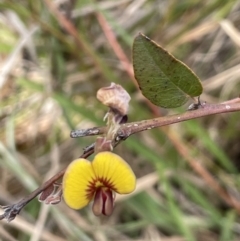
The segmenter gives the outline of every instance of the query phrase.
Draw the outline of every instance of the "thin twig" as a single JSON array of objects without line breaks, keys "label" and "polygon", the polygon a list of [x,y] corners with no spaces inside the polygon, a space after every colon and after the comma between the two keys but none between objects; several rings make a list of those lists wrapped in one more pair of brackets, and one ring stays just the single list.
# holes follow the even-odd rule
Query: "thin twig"
[{"label": "thin twig", "polygon": [[[187,120],[189,118],[189,114],[192,115],[192,119],[200,117],[200,115],[204,116],[208,111],[206,107],[203,111],[197,112],[197,114],[194,112],[186,112],[186,115],[182,116],[178,116],[172,119],[173,116],[168,116],[150,120],[132,124],[127,124],[127,126],[131,127],[131,132],[129,132],[129,135],[136,133],[143,130],[144,125],[146,129],[150,129],[183,121]],[[97,13],[97,17],[100,24],[107,38],[115,53],[119,59],[124,65],[126,71],[132,80],[133,77],[133,73],[129,72],[127,66],[131,65],[128,60],[120,46],[117,41],[114,34],[105,18],[101,13]],[[220,187],[216,188],[217,184],[218,183],[214,183],[214,180],[211,175],[201,175],[204,173],[209,173],[202,166],[199,172],[199,164],[193,161],[189,162],[190,166],[220,195],[228,204],[230,200],[220,191]],[[181,155],[185,158],[186,156],[189,157],[186,153],[190,152],[185,148],[184,154],[179,147],[178,143],[176,139],[172,138],[171,133],[166,132],[167,135]],[[149,107],[153,112],[156,117],[157,111],[153,106],[148,103]],[[98,132],[101,133],[105,130],[98,129]],[[202,106],[196,105],[197,109]],[[212,105],[209,106],[213,109],[215,107]],[[224,106],[220,106],[224,109],[227,108]],[[136,86],[136,82],[134,78],[134,83]],[[217,110],[221,111],[218,107]]]},{"label": "thin twig", "polygon": [[[52,185],[59,179],[64,175],[66,168],[56,174],[51,178],[31,193],[26,197],[21,200],[15,204],[11,205],[4,206],[0,206],[0,207],[4,209],[4,213],[1,215],[0,216],[0,220],[5,219],[7,219],[8,222],[12,221],[20,212],[22,208],[26,206],[30,201],[36,197],[47,188],[51,185]],[[94,151],[93,147],[92,149],[88,149],[87,153],[86,151],[79,157],[83,158],[86,158],[91,155]]]},{"label": "thin twig", "polygon": [[[168,125],[202,117],[211,115],[231,112],[235,112],[240,110],[240,98],[236,98],[231,100],[224,102],[220,104],[205,104],[199,107],[199,109],[185,112],[185,113],[166,116],[164,117],[160,117],[152,119],[135,122],[128,123],[121,125],[121,126],[118,132],[120,136],[124,134],[124,138],[136,133],[147,130]],[[106,127],[95,127],[87,129],[73,130],[70,135],[73,138],[96,135],[100,135],[105,133]]]},{"label": "thin twig", "polygon": [[[139,132],[163,126],[188,120],[216,114],[232,112],[240,111],[240,98],[235,98],[234,101],[228,101],[228,104],[206,104],[200,108],[196,110],[190,111],[180,114],[146,120],[124,124],[119,128],[118,135],[113,145],[115,147],[123,140],[127,139],[131,135],[135,134]],[[4,214],[0,215],[0,219],[6,219],[9,221],[13,220],[23,207],[39,194],[63,176],[65,172],[65,169],[55,175],[41,186],[34,191],[27,197],[15,204],[2,207],[5,211]],[[214,181],[212,177],[203,167],[199,168],[199,166],[195,161],[188,162],[198,174],[200,174],[221,197],[224,200],[231,205],[240,213],[240,203],[234,199],[222,189],[218,183]],[[90,148],[87,148],[81,156],[82,158],[86,158],[91,155],[94,151],[94,145],[90,146]],[[180,152],[186,159],[188,151],[184,148],[184,153],[180,147],[179,150]],[[104,127],[94,127],[94,129],[98,129],[100,131],[97,133],[104,133]]]},{"label": "thin twig", "polygon": [[[127,124],[127,127],[131,127],[131,132],[127,129],[122,129],[122,131],[128,133],[129,136],[143,130],[150,129],[179,122],[197,118],[209,115],[237,111],[239,107],[239,98],[238,98],[224,102],[220,105],[204,104],[206,105],[196,105],[197,109],[199,108],[198,112],[191,111],[184,114],[180,116],[180,115],[162,117],[150,120]],[[166,132],[166,134],[172,142],[181,155],[186,159],[195,172],[199,174],[205,181],[211,187],[212,187],[225,202],[232,206],[240,212],[240,206],[238,202],[221,188],[221,187],[215,180],[207,170],[197,162],[190,158],[189,152],[181,142],[173,138],[171,133]],[[97,13],[97,17],[100,24],[106,36],[116,55],[119,59],[124,65],[126,71],[132,80],[133,78],[133,72],[129,71],[130,62],[128,60],[121,47],[117,41],[113,32],[107,21],[101,13]],[[147,99],[146,101],[148,105],[156,117],[158,115],[158,111]],[[104,129],[98,129],[99,133],[103,133]],[[135,86],[137,81],[133,80]],[[182,151],[184,147],[184,152]]]}]

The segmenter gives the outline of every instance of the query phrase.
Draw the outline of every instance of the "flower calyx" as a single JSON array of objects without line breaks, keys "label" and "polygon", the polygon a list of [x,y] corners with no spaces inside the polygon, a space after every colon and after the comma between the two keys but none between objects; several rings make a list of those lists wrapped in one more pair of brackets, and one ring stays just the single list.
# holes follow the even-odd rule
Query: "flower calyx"
[{"label": "flower calyx", "polygon": [[62,198],[62,185],[60,184],[52,184],[47,188],[39,195],[38,200],[40,202],[45,202],[43,203],[47,204],[55,205],[61,202]]}]

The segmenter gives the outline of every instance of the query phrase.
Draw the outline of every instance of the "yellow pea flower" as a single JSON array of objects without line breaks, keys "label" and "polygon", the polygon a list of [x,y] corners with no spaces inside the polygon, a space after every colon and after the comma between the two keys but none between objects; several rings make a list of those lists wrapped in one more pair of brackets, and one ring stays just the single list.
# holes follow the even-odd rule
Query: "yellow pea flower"
[{"label": "yellow pea flower", "polygon": [[136,178],[130,166],[119,156],[111,152],[100,152],[97,154],[92,162],[82,158],[73,161],[68,167],[63,178],[63,196],[65,201],[68,206],[74,209],[80,209],[88,205],[91,200],[93,200],[93,204],[92,208],[93,212],[97,216],[101,214],[108,215],[112,214],[114,203],[114,193],[127,194],[134,191],[136,184]]}]

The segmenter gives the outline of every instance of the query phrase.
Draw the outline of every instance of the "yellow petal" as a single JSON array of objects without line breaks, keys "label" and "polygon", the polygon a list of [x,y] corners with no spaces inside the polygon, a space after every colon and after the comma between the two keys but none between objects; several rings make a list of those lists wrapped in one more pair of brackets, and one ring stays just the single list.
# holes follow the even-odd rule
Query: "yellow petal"
[{"label": "yellow petal", "polygon": [[101,180],[105,180],[113,186],[114,187],[112,189],[116,192],[120,194],[125,194],[130,193],[135,190],[136,182],[136,178],[130,166],[119,156],[111,152],[99,152],[95,157],[92,163],[92,164],[96,177]]},{"label": "yellow petal", "polygon": [[[77,159],[72,162],[68,167],[63,178],[63,196],[65,201],[68,206],[74,209],[80,209],[87,205],[91,200],[93,196],[92,196],[88,194],[92,194],[87,191],[89,188],[89,186],[93,181],[95,177],[91,162],[85,159]],[[93,192],[92,195],[94,194]]]}]

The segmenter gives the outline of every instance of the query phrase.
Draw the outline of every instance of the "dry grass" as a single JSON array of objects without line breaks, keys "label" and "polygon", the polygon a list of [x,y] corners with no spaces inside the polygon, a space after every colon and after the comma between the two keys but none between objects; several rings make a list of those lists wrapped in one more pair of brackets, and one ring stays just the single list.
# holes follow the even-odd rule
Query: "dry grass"
[{"label": "dry grass", "polygon": [[[27,195],[39,185],[80,155],[83,148],[94,141],[93,137],[74,140],[69,138],[69,134],[72,129],[103,125],[102,119],[107,109],[95,99],[96,90],[113,82],[121,84],[130,94],[132,98],[129,116],[130,122],[183,111],[185,109],[167,110],[152,107],[140,93],[134,80],[131,62],[131,45],[138,32],[142,32],[159,43],[192,68],[202,80],[204,88],[203,100],[212,103],[220,102],[239,96],[240,79],[239,75],[240,51],[240,1],[210,1],[190,0],[176,1],[154,0],[89,1],[71,0],[54,1],[46,0],[39,1],[27,0],[18,1],[4,0],[0,2],[0,54],[0,193],[0,201],[1,205],[13,203]],[[109,218],[96,218],[89,207],[79,211],[70,210],[64,203],[51,207],[38,203],[36,199],[28,205],[12,223],[0,222],[0,240],[38,241],[63,240],[103,241],[108,240],[151,240],[176,241],[189,240],[220,241],[240,240],[240,216],[234,208],[226,204],[204,176],[198,176],[194,170],[199,163],[230,195],[240,202],[239,165],[240,152],[239,147],[239,113],[211,117],[174,125],[167,128],[144,132],[130,138],[114,150],[130,163],[138,178],[138,189],[131,195],[117,197],[117,202],[113,215]]]}]

